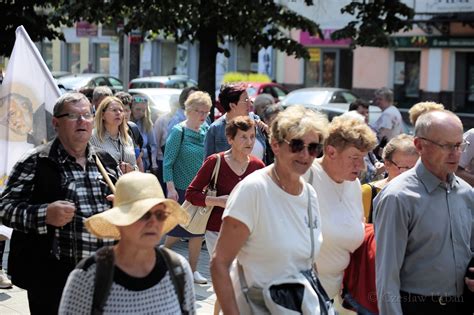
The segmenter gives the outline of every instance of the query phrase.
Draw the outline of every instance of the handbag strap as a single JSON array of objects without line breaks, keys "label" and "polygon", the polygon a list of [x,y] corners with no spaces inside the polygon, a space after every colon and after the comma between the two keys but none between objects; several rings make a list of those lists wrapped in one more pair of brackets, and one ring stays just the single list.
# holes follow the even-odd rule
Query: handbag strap
[{"label": "handbag strap", "polygon": [[[309,224],[308,225],[310,233],[311,247],[311,266],[313,266],[315,262],[314,255],[314,249],[315,245],[313,229],[316,228],[314,225],[312,213],[311,208],[311,196],[309,187],[309,183],[306,183],[306,188],[308,196],[308,209],[307,207]],[[312,175],[312,171],[311,174],[309,175]]]},{"label": "handbag strap", "polygon": [[216,157],[216,163],[214,169],[212,173],[211,178],[209,185],[210,188],[214,190],[216,189],[216,185],[218,177],[219,169],[220,171],[221,158],[219,154],[217,152]]}]

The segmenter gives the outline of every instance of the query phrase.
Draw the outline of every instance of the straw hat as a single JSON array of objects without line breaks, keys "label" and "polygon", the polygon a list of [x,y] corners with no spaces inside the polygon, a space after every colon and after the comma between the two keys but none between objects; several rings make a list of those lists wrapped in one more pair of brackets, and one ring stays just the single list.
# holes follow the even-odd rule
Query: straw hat
[{"label": "straw hat", "polygon": [[163,235],[171,230],[178,224],[186,224],[189,219],[187,212],[175,201],[170,199],[165,199],[161,186],[156,177],[152,174],[137,172],[130,172],[120,177],[116,184],[116,190],[113,208],[91,217],[85,220],[85,225],[90,232],[99,238],[107,238],[120,239],[120,233],[116,226],[127,226],[132,224],[139,220],[143,215],[156,205],[161,203],[165,204],[170,213],[163,226]]}]

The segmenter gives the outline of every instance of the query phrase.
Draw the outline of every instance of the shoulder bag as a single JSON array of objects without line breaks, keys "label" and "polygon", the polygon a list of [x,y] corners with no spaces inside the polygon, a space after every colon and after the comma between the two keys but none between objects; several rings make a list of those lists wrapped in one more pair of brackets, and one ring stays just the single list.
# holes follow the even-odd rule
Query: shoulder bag
[{"label": "shoulder bag", "polygon": [[263,288],[253,287],[248,287],[243,271],[242,266],[238,263],[238,268],[240,284],[245,297],[250,307],[252,315],[271,315],[311,314],[334,315],[335,313],[332,303],[320,282],[314,269],[315,264],[314,257],[314,238],[313,229],[316,228],[312,216],[310,190],[306,186],[308,195],[308,215],[311,244],[311,267],[307,270],[301,271],[295,274],[285,276],[269,282]]},{"label": "shoulder bag", "polygon": [[[190,219],[186,225],[181,225],[185,230],[193,234],[204,234],[213,206],[202,207],[193,205],[189,201],[185,200],[182,206],[189,214]],[[212,173],[210,182],[205,191],[205,195],[215,197],[217,192],[216,191],[216,185],[218,177],[220,166],[220,155],[216,153],[216,163],[214,169]]]}]

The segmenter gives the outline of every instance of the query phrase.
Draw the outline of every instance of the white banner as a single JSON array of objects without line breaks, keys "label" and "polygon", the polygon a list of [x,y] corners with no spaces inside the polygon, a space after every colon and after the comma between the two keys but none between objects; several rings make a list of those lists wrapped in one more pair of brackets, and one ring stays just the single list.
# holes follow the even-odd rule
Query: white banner
[{"label": "white banner", "polygon": [[[474,0],[417,0],[414,7],[415,12],[424,13],[446,13],[467,12],[474,11]],[[406,4],[410,5],[409,3]]]},{"label": "white banner", "polygon": [[61,94],[52,76],[35,45],[31,40],[24,27],[20,26],[16,31],[16,39],[3,82],[0,86],[0,192],[4,189],[7,177],[14,165],[28,150],[48,141],[55,136],[51,123],[54,103]]}]

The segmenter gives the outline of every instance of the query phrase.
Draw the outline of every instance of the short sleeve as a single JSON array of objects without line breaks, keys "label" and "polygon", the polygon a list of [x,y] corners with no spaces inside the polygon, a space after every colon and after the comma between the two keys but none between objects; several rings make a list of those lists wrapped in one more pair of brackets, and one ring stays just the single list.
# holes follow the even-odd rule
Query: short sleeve
[{"label": "short sleeve", "polygon": [[462,152],[460,159],[459,164],[462,168],[470,170],[471,168],[471,162],[474,157],[474,129],[470,130],[464,134],[464,140],[470,143],[467,147],[464,152]]},{"label": "short sleeve", "polygon": [[[252,233],[257,223],[259,211],[259,200],[258,191],[261,191],[256,184],[254,178],[256,176],[251,176],[246,178],[234,188],[228,199],[227,207],[225,209],[222,217],[223,219],[228,216],[237,219],[247,226],[251,234]],[[263,174],[259,175],[263,177]]]}]

